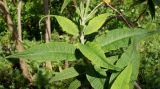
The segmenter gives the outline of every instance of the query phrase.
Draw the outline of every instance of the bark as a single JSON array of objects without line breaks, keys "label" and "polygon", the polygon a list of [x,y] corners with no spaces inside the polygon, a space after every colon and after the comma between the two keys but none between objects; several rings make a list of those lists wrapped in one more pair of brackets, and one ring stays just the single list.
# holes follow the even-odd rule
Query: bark
[{"label": "bark", "polygon": [[[8,29],[11,34],[11,40],[14,41],[16,49],[18,52],[22,52],[24,49],[21,42],[22,41],[21,34],[21,29],[20,30],[19,28],[21,28],[21,23],[18,21],[18,25],[20,26],[18,26],[18,32],[15,25],[16,24],[14,24],[8,9],[7,4],[5,0],[4,1],[0,0],[0,9],[3,14],[4,20],[6,21],[8,28]],[[30,72],[29,72],[27,64],[24,60],[25,59],[20,59],[20,66],[23,74],[26,79],[31,82],[32,78]],[[21,3],[17,6],[20,6],[17,8],[19,8],[18,10],[19,14],[17,15],[20,15],[21,9]],[[18,19],[20,20],[20,16]]]},{"label": "bark", "polygon": [[[18,16],[18,24],[17,28],[18,32],[17,30],[17,36],[18,34],[16,41],[16,48],[18,52],[20,52],[24,51],[24,47],[22,45],[22,36],[21,23],[21,13],[22,5],[22,1],[20,0],[18,4],[17,12]],[[25,60],[26,59],[20,59],[20,66],[22,70],[22,72],[25,78],[29,80],[29,82],[32,82],[32,76],[29,71],[28,68],[28,66]]]},{"label": "bark", "polygon": [[[46,25],[45,32],[45,41],[46,43],[50,42],[51,38],[51,23],[49,13],[49,0],[44,0],[44,7],[45,15],[48,15],[46,19],[45,20],[45,27]],[[52,66],[51,61],[46,61],[46,68],[49,68],[47,69],[52,70]]]}]

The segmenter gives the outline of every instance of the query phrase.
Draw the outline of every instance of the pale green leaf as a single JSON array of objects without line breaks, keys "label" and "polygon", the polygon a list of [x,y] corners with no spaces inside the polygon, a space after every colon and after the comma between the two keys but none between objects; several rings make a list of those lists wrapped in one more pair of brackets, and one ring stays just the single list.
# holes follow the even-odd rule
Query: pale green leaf
[{"label": "pale green leaf", "polygon": [[80,35],[79,34],[79,32],[78,28],[75,23],[72,22],[72,21],[65,17],[61,16],[55,16],[55,17],[62,28],[62,30],[69,34],[76,36]]},{"label": "pale green leaf", "polygon": [[99,30],[97,29],[101,29],[100,28],[104,23],[106,20],[108,16],[108,14],[106,13],[104,14],[102,14],[97,16],[90,20],[85,30],[84,29],[84,34],[87,35],[95,32]]},{"label": "pale green leaf", "polygon": [[7,57],[8,58],[24,58],[34,60],[43,60],[41,61],[50,60],[54,61],[67,60],[72,61],[76,60],[75,53],[75,49],[74,45],[62,42],[52,42],[48,43],[35,46],[23,52],[12,55]]},{"label": "pale green leaf", "polygon": [[129,85],[130,79],[132,72],[132,64],[129,64],[119,75],[114,82],[111,87],[111,89],[129,89]]},{"label": "pale green leaf", "polygon": [[77,45],[78,49],[82,52],[82,54],[86,57],[95,65],[106,68],[116,70],[120,70],[118,69],[120,68],[116,67],[108,62],[106,57],[105,56],[103,51],[99,45],[97,44],[89,43],[86,45],[79,44]]},{"label": "pale green leaf", "polygon": [[[125,41],[125,45],[124,43],[125,46],[128,40],[128,38],[136,36],[140,36],[148,33],[148,31],[147,30],[139,29],[132,29],[124,28],[122,29],[118,29],[107,32],[107,33],[96,38],[95,41],[99,43],[104,51],[107,52],[108,50],[106,49],[110,49],[108,47],[114,46],[114,45],[119,43],[119,42],[122,43],[121,41]],[[110,48],[112,49],[114,47]],[[113,45],[111,44],[115,44]],[[122,44],[121,46],[123,46]]]},{"label": "pale green leaf", "polygon": [[63,70],[63,71],[56,74],[55,75],[52,79],[53,81],[57,81],[71,78],[78,76],[79,74],[74,67],[69,67],[71,68],[67,68]]},{"label": "pale green leaf", "polygon": [[68,89],[77,89],[81,86],[81,82],[80,81],[76,79],[75,81],[74,79],[73,83],[72,81]]},{"label": "pale green leaf", "polygon": [[71,1],[72,0],[64,0],[63,4],[61,8],[61,14],[63,11],[66,7]]}]

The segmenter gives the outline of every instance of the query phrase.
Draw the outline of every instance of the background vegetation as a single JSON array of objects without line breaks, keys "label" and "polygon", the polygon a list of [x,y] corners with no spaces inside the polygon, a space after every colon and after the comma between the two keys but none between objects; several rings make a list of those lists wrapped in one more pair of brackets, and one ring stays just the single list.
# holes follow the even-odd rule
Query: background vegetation
[{"label": "background vegetation", "polygon": [[159,7],[160,1],[158,0],[84,0],[14,0],[0,0],[0,42],[0,88],[5,89],[71,89],[127,89],[131,88],[140,89],[160,89],[160,59],[160,39],[159,34],[154,34],[159,32],[160,24],[160,9]]}]

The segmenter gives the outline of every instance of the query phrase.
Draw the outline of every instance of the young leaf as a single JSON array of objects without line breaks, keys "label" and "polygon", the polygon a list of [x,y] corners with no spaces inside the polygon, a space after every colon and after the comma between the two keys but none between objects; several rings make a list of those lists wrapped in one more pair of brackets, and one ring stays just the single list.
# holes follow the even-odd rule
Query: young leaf
[{"label": "young leaf", "polygon": [[129,89],[129,84],[132,71],[132,64],[129,64],[119,75],[114,82],[111,87],[111,89]]},{"label": "young leaf", "polygon": [[63,4],[61,8],[61,14],[63,11],[65,7],[66,9],[66,6],[72,1],[70,0],[64,0]]},{"label": "young leaf", "polygon": [[55,17],[62,28],[63,31],[67,32],[67,33],[72,35],[77,36],[79,35],[79,31],[77,25],[76,27],[75,23],[72,22],[72,21],[65,17],[61,16],[55,16]]},{"label": "young leaf", "polygon": [[86,45],[79,44],[77,45],[78,49],[82,52],[82,54],[86,57],[95,65],[106,68],[116,70],[121,70],[119,68],[111,64],[107,61],[107,57],[106,59],[103,51],[98,44],[94,44],[90,43],[89,45],[89,43]]},{"label": "young leaf", "polygon": [[104,14],[102,14],[95,17],[91,20],[90,21],[85,30],[84,29],[84,34],[87,35],[95,32],[98,31],[99,28],[103,25],[105,21],[108,16],[108,14],[106,13]]},{"label": "young leaf", "polygon": [[70,85],[68,89],[77,89],[81,86],[81,82],[76,79],[76,80],[73,81]]},{"label": "young leaf", "polygon": [[63,60],[67,60],[72,61],[76,60],[75,53],[75,49],[74,45],[62,42],[49,42],[51,43],[42,44],[31,48],[23,52],[12,55],[7,57],[8,58],[24,58],[28,59],[41,60],[45,61],[46,60],[58,61]]},{"label": "young leaf", "polygon": [[[126,28],[122,29],[118,29],[110,31],[106,34],[100,36],[95,39],[94,41],[99,43],[100,44],[102,48],[105,52],[109,50],[106,49],[108,49],[108,45],[112,45],[113,46],[112,44],[116,44],[116,42],[123,41],[124,40],[125,41],[129,41],[127,39],[134,36],[139,36],[147,34],[148,31],[147,30],[139,29],[133,29],[133,30]],[[122,46],[123,46],[123,45],[119,45]],[[125,45],[127,44],[123,44]]]},{"label": "young leaf", "polygon": [[52,79],[53,81],[57,81],[71,78],[78,76],[79,74],[74,67],[69,67],[71,68],[64,69],[63,71],[56,74],[55,75]]}]

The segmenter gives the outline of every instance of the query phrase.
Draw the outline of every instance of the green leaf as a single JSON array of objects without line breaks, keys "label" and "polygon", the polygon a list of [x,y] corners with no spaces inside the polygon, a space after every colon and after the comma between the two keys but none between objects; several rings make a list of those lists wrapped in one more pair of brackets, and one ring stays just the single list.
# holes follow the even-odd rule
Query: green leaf
[{"label": "green leaf", "polygon": [[102,14],[95,17],[91,20],[90,21],[85,30],[84,29],[84,34],[87,35],[95,32],[98,31],[99,28],[103,25],[106,20],[108,16],[108,14],[106,13],[104,14]]},{"label": "green leaf", "polygon": [[74,67],[69,67],[71,68],[67,68],[63,70],[63,71],[56,74],[55,75],[52,79],[53,81],[57,81],[71,78],[78,76],[79,74]]},{"label": "green leaf", "polygon": [[71,1],[72,0],[64,0],[63,4],[61,8],[61,14],[63,11],[66,7]]},{"label": "green leaf", "polygon": [[62,28],[63,31],[67,32],[67,33],[72,35],[77,36],[79,35],[79,31],[77,25],[76,27],[75,23],[72,22],[72,21],[65,17],[61,16],[55,16],[55,17]]},{"label": "green leaf", "polygon": [[104,52],[103,51],[99,45],[94,43],[89,43],[85,45],[79,44],[77,45],[78,49],[82,52],[82,54],[86,57],[95,65],[106,68],[116,70],[120,70],[118,69],[120,68],[116,67],[108,62],[106,57],[105,56]]},{"label": "green leaf", "polygon": [[[147,30],[139,29],[131,29],[133,30],[126,28],[122,28],[124,29],[118,29],[110,31],[106,34],[100,36],[95,39],[94,41],[100,44],[103,50],[106,52],[109,51],[106,49],[109,49],[108,47],[108,45],[111,45],[109,47],[111,47],[113,48],[110,49],[114,49],[113,47],[112,46],[119,46],[117,45],[114,44],[123,43],[120,41],[128,41],[128,38],[136,36],[140,36],[146,34],[147,34],[148,31]],[[124,46],[122,44],[120,46]],[[125,43],[124,45],[126,45]],[[112,45],[113,44],[115,45]]]},{"label": "green leaf", "polygon": [[[137,49],[136,50],[136,45],[131,44],[133,45],[129,46],[129,47],[123,54],[119,60],[117,61],[116,66],[122,68],[126,67],[129,63],[132,63],[133,68],[132,66],[132,71],[130,83],[130,88],[132,84],[133,86],[133,84],[137,78],[139,71],[140,59],[140,55]],[[114,79],[118,76],[119,72],[117,73],[112,73],[110,80],[110,83],[113,82]]]},{"label": "green leaf", "polygon": [[70,85],[68,89],[77,89],[81,86],[81,82],[76,79],[76,80],[73,81]]},{"label": "green leaf", "polygon": [[111,87],[111,89],[129,89],[129,84],[132,71],[132,64],[129,64],[119,75],[114,82]]},{"label": "green leaf", "polygon": [[134,60],[136,60],[138,56],[139,52],[137,51],[135,46],[131,45],[126,51],[124,54],[123,52],[123,54],[119,60],[117,61],[116,66],[122,68],[126,67],[128,64]]},{"label": "green leaf", "polygon": [[99,67],[95,67],[95,69],[90,67],[89,67],[87,72],[87,76],[86,74],[88,80],[93,88],[96,89],[104,89],[106,79],[106,75],[107,76],[105,71],[104,71],[100,68]]},{"label": "green leaf", "polygon": [[22,58],[38,60],[43,60],[41,61],[50,60],[54,61],[67,60],[72,61],[76,60],[75,53],[75,49],[74,45],[62,42],[51,42],[49,43],[43,44],[36,46],[33,47],[23,52],[12,55],[7,57],[8,58]]}]

